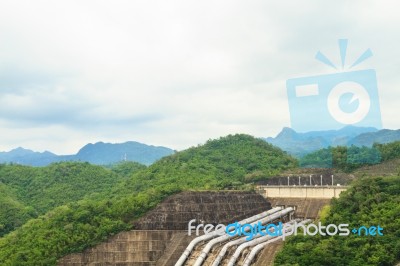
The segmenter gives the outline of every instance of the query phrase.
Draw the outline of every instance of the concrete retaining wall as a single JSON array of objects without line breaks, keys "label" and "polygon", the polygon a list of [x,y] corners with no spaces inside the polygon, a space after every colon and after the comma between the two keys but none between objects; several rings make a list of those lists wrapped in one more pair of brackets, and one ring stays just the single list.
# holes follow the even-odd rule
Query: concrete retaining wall
[{"label": "concrete retaining wall", "polygon": [[134,228],[142,230],[187,230],[188,222],[193,219],[207,223],[215,224],[222,223],[227,224],[233,221],[240,220],[267,210],[271,208],[270,203],[265,198],[254,192],[232,191],[221,191],[219,192],[183,192],[169,197],[154,209],[138,220],[134,222]]},{"label": "concrete retaining wall", "polygon": [[257,189],[264,197],[269,198],[317,198],[326,199],[337,198],[341,192],[345,191],[349,187],[341,186],[316,186],[318,187],[310,186],[258,186]]},{"label": "concrete retaining wall", "polygon": [[184,192],[169,197],[143,217],[134,222],[134,229],[140,229],[120,233],[110,238],[105,242],[79,253],[71,254],[59,260],[58,266],[135,266],[173,266],[193,237],[187,235],[187,225],[190,220],[195,219],[204,223],[226,224],[243,219],[270,209],[271,205],[263,196],[253,192],[233,191],[223,191],[221,192]]}]

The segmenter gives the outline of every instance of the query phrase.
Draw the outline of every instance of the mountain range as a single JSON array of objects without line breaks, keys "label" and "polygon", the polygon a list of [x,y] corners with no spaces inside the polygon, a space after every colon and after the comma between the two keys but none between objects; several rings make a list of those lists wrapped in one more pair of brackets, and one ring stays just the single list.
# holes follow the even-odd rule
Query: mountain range
[{"label": "mountain range", "polygon": [[[98,165],[108,165],[125,160],[138,162],[142,164],[149,165],[161,158],[175,153],[175,151],[166,147],[149,145],[133,141],[129,141],[124,143],[110,143],[98,142],[94,144],[90,143],[82,147],[76,154],[70,155],[58,155],[48,151],[42,152],[37,152],[19,147],[8,152],[0,152],[0,163],[14,163],[33,166],[45,166],[55,162],[66,161],[80,161],[87,162]],[[314,131],[303,133],[298,132],[285,126],[280,133],[275,137],[264,138],[264,140],[278,147],[296,157],[300,157],[317,150],[331,146],[365,146],[370,147],[375,143],[387,143],[400,140],[400,130],[396,130],[384,129],[380,130],[370,127],[362,127],[348,126],[339,130],[319,131]]]},{"label": "mountain range", "polygon": [[41,152],[37,152],[19,147],[8,152],[0,152],[0,163],[14,163],[35,166],[45,166],[54,162],[67,161],[82,161],[100,165],[106,165],[125,160],[138,162],[142,164],[149,165],[161,158],[165,156],[173,154],[175,151],[169,148],[149,145],[133,141],[128,141],[130,142],[111,144],[113,143],[108,143],[98,142],[94,144],[90,143],[80,149],[77,154],[71,155],[57,155],[49,151]]},{"label": "mountain range", "polygon": [[338,146],[349,146],[353,145],[358,146],[365,146],[370,147],[375,143],[387,143],[400,140],[400,130],[396,130],[384,129],[380,130],[370,127],[363,127],[347,126],[339,130],[319,131],[313,131],[304,133],[300,133],[290,128],[286,127],[274,138],[270,137],[264,139],[274,145],[279,147],[283,150],[294,156],[299,157],[314,151],[331,146],[333,147]]}]

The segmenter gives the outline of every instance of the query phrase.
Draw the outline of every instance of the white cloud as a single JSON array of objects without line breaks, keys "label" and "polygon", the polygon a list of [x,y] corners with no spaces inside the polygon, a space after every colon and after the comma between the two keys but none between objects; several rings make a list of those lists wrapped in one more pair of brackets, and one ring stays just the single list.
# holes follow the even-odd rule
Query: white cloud
[{"label": "white cloud", "polygon": [[396,103],[399,81],[397,73],[400,62],[398,47],[400,42],[397,1],[345,1],[323,2],[315,0],[297,2],[289,1],[182,1],[3,1],[0,5],[0,93],[1,149],[6,150],[18,146],[62,153],[72,153],[89,141],[120,141],[133,140],[180,149],[226,134],[240,132],[261,136],[275,135],[282,127],[290,125],[285,88],[286,79],[297,76],[321,74],[333,71],[312,58],[319,49],[338,63],[337,38],[349,38],[349,61],[367,48],[373,49],[374,57],[360,67],[374,67],[378,72],[384,127],[398,128]]}]

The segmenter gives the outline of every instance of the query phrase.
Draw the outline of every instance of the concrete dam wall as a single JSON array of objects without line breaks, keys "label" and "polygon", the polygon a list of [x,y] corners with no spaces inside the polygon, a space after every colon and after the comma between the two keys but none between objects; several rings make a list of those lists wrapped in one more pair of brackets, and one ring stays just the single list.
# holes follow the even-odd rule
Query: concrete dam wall
[{"label": "concrete dam wall", "polygon": [[[257,186],[257,192],[230,191],[210,192],[183,192],[169,197],[144,216],[133,222],[134,230],[123,232],[111,237],[106,241],[81,253],[71,254],[59,260],[58,266],[79,266],[83,265],[110,266],[165,266],[174,265],[186,251],[191,241],[196,237],[194,231],[192,236],[188,236],[188,222],[195,219],[194,226],[201,223],[206,224],[229,224],[269,210],[274,207],[287,208],[292,209],[290,215],[280,216],[273,222],[286,222],[294,218],[302,220],[307,219],[316,219],[324,205],[328,205],[332,197],[336,197],[348,187],[336,187],[279,186]],[[251,265],[267,266],[272,265],[276,253],[282,246],[282,241],[278,241],[273,244],[269,245],[262,249],[254,259]],[[210,240],[200,242],[187,256],[183,265],[189,266],[194,264]],[[227,241],[212,248],[204,261],[203,266],[211,265]],[[232,246],[227,251],[226,255],[219,265],[227,265],[229,260],[233,256],[237,246]],[[247,255],[251,252],[252,248],[247,248],[240,255],[235,265],[243,265]]]},{"label": "concrete dam wall", "polygon": [[204,223],[216,224],[221,223],[227,224],[233,221],[239,220],[256,214],[271,208],[271,204],[263,197],[252,192],[230,191],[220,192],[183,192],[169,197],[154,209],[138,220],[134,222],[134,228],[142,230],[187,230],[187,225],[190,220],[195,219]]},{"label": "concrete dam wall", "polygon": [[221,224],[228,224],[262,212],[271,209],[271,204],[261,195],[254,192],[224,191],[226,192],[184,192],[169,197],[147,214],[133,223],[135,230],[120,233],[100,244],[81,253],[70,254],[59,260],[58,266],[72,266],[90,265],[103,266],[107,265],[130,266],[141,266],[174,265],[180,256],[194,236],[188,236],[187,231],[188,222],[193,219],[203,223]]}]

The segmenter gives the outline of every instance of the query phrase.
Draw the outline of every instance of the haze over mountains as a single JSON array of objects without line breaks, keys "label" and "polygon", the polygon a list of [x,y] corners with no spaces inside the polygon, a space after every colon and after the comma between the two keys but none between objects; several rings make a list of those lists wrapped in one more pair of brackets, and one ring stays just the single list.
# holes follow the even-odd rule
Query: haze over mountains
[{"label": "haze over mountains", "polygon": [[98,142],[94,144],[89,143],[80,149],[76,155],[57,155],[48,151],[42,152],[37,152],[19,147],[8,152],[0,152],[0,163],[15,163],[34,166],[44,166],[54,162],[67,161],[81,161],[99,165],[105,165],[114,163],[125,160],[138,162],[142,164],[149,165],[163,157],[174,153],[174,150],[165,147],[148,145],[132,141],[114,144],[108,143]]},{"label": "haze over mountains", "polygon": [[290,128],[285,127],[275,138],[269,137],[264,139],[268,142],[286,151],[290,154],[299,157],[314,151],[331,146],[349,146],[353,145],[358,146],[365,146],[370,147],[375,143],[380,143],[382,144],[400,140],[400,130],[394,130],[384,129],[380,130],[370,127],[362,127],[348,126],[339,130],[319,131],[315,131],[303,133],[299,133]]},{"label": "haze over mountains", "polygon": [[[45,166],[55,162],[66,161],[80,161],[98,165],[106,165],[111,164],[125,160],[130,161],[134,161],[142,164],[149,165],[163,157],[173,154],[175,151],[166,147],[149,145],[133,141],[129,141],[124,143],[118,143],[114,144],[110,143],[98,142],[94,144],[90,143],[81,148],[76,155],[58,155],[48,151],[42,152],[37,152],[19,147],[8,152],[0,152],[0,163],[14,163],[33,166]],[[275,137],[269,137],[264,140],[278,147],[292,155],[298,157],[331,146],[365,146],[370,147],[375,143],[380,143],[382,144],[400,140],[400,130],[394,130],[384,129],[380,130],[370,127],[360,127],[348,126],[339,130],[319,131],[315,131],[303,133],[299,133],[290,128],[286,127]]]}]

